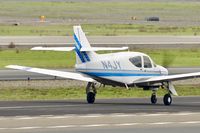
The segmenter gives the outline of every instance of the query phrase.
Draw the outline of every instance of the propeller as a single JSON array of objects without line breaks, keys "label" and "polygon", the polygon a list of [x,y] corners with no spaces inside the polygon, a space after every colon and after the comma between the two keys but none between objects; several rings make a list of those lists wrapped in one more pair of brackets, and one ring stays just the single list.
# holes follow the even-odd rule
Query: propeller
[{"label": "propeller", "polygon": [[170,66],[173,62],[175,60],[175,56],[169,51],[165,51],[163,52],[162,61],[162,66],[166,68]]}]

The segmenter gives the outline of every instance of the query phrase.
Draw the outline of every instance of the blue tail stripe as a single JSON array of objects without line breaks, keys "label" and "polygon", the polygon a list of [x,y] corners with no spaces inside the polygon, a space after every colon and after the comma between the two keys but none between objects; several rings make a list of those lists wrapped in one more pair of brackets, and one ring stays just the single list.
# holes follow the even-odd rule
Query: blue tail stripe
[{"label": "blue tail stripe", "polygon": [[82,52],[84,55],[87,61],[90,61],[90,59],[86,52]]},{"label": "blue tail stripe", "polygon": [[75,50],[77,54],[82,62],[83,63],[85,63],[85,59],[83,57],[81,53],[75,44]]},{"label": "blue tail stripe", "polygon": [[82,47],[81,44],[78,39],[76,35],[74,33],[74,38],[79,47],[79,51]]},{"label": "blue tail stripe", "polygon": [[[74,34],[74,38],[79,48],[76,49],[79,51],[79,53],[80,53],[81,57],[84,59],[85,56],[85,58],[87,61],[90,61],[90,59],[88,55],[86,52],[81,52],[79,51],[82,47],[81,43],[79,41],[76,35]],[[82,56],[83,53],[84,57]],[[76,46],[76,45],[75,45]],[[80,56],[79,56],[80,57]],[[84,61],[85,61],[85,60]]]}]

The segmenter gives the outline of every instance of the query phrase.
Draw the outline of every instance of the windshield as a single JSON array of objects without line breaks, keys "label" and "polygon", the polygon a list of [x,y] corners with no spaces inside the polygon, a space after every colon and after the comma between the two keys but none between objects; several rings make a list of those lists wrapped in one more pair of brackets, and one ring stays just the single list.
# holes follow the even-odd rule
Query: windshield
[{"label": "windshield", "polygon": [[135,66],[138,67],[142,67],[142,63],[141,56],[135,56],[137,57],[133,57],[128,60]]},{"label": "windshield", "polygon": [[143,55],[144,64],[144,68],[152,68],[152,64],[149,58],[150,57],[144,56]]}]

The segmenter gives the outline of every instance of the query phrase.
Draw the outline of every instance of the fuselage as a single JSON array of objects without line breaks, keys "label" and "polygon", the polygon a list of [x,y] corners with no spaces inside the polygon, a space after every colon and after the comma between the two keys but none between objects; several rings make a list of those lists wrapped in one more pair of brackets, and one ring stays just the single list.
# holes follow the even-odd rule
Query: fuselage
[{"label": "fuselage", "polygon": [[117,52],[119,53],[99,54],[98,54],[97,58],[85,63],[80,64],[76,64],[75,69],[80,72],[90,76],[94,78],[100,82],[108,81],[112,81],[118,83],[126,84],[128,85],[132,84],[137,81],[143,79],[145,79],[157,76],[168,75],[168,70],[163,67],[155,64],[149,56],[143,53],[137,52]]}]

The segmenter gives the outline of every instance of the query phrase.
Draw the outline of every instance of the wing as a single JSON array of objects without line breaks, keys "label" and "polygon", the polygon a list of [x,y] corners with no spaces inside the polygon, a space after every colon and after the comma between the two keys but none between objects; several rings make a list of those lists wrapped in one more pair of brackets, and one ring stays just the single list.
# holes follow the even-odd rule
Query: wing
[{"label": "wing", "polygon": [[[126,50],[129,48],[127,47],[92,47],[88,48],[82,48],[81,51],[102,51],[105,50],[103,51],[110,50]],[[42,50],[46,51],[44,50],[57,51],[71,51],[75,49],[75,47],[34,47],[30,49],[33,50],[41,50],[44,51]]]},{"label": "wing", "polygon": [[16,69],[25,71],[37,73],[49,75],[54,76],[60,77],[64,78],[77,80],[89,82],[93,82],[96,80],[92,79],[92,78],[80,73],[70,72],[66,72],[54,70],[45,69],[37,68],[28,67],[15,65],[9,65],[5,67],[9,68]]},{"label": "wing", "polygon": [[155,83],[169,81],[183,80],[185,79],[196,78],[200,77],[200,72],[196,72],[196,73],[179,74],[174,75],[160,76],[154,77],[139,81],[135,82],[136,84],[139,83]]}]

